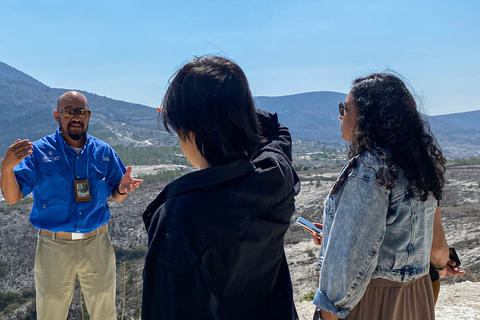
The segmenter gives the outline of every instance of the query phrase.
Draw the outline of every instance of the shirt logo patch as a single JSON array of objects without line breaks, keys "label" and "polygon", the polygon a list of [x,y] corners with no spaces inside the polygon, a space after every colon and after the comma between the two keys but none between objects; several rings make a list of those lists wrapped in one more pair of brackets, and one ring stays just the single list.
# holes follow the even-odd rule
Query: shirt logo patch
[{"label": "shirt logo patch", "polygon": [[109,158],[107,157],[102,157],[102,161],[107,162],[109,162]]},{"label": "shirt logo patch", "polygon": [[55,156],[53,152],[52,151],[48,151],[50,152],[47,152],[48,156],[46,155],[44,155],[42,159],[43,159],[43,162],[50,162],[57,161],[61,158],[59,156]]}]

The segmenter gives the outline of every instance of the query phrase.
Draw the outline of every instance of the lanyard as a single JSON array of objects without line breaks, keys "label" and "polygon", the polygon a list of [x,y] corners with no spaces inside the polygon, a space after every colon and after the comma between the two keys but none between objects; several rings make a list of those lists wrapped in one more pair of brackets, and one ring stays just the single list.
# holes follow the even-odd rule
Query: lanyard
[{"label": "lanyard", "polygon": [[[66,161],[70,172],[72,177],[73,181],[75,181],[75,177],[73,171],[71,167],[68,159],[64,149],[65,149],[65,146],[62,147],[64,148],[61,148]],[[88,150],[88,146],[86,146],[86,152],[87,162],[87,166],[86,175],[87,175],[86,179],[88,180],[88,176],[89,160]]]}]

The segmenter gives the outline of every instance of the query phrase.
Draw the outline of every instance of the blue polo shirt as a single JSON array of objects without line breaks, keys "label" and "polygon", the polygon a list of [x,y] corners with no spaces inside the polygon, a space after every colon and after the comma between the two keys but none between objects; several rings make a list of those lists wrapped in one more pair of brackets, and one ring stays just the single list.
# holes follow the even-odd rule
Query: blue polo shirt
[{"label": "blue polo shirt", "polygon": [[[86,142],[79,154],[65,142],[58,130],[54,133],[33,143],[33,153],[22,161],[14,170],[17,181],[24,196],[33,192],[34,202],[29,220],[35,228],[58,232],[62,231],[67,232],[86,233],[96,229],[107,222],[110,217],[110,211],[106,201],[121,180],[126,171],[125,167],[115,151],[106,143],[88,134]],[[74,180],[89,179],[91,201],[77,202],[74,189]]]}]

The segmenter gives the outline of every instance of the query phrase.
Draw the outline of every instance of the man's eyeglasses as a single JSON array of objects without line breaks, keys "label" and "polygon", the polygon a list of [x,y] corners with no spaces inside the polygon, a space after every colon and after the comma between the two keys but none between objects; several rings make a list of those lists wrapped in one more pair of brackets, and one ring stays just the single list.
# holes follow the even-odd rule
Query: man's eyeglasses
[{"label": "man's eyeglasses", "polygon": [[58,113],[62,113],[65,118],[72,118],[76,115],[74,114],[78,114],[80,118],[86,118],[90,117],[91,113],[91,110],[87,109],[81,109],[78,108],[74,109],[67,109],[62,111],[58,111]]}]

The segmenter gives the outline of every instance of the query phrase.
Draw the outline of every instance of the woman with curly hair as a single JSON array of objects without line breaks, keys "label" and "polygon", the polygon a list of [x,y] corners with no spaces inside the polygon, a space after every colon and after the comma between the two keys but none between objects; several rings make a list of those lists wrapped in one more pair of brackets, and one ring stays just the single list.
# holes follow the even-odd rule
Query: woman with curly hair
[{"label": "woman with curly hair", "polygon": [[347,161],[325,202],[323,219],[324,235],[319,259],[320,271],[319,286],[313,302],[318,308],[316,314],[321,319],[387,319],[392,320],[435,319],[432,286],[428,274],[432,242],[433,222],[437,201],[441,199],[444,182],[445,160],[428,126],[417,109],[415,100],[402,80],[393,74],[377,73],[356,79],[345,101],[339,105],[342,135],[343,140],[351,142]]}]

